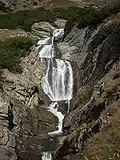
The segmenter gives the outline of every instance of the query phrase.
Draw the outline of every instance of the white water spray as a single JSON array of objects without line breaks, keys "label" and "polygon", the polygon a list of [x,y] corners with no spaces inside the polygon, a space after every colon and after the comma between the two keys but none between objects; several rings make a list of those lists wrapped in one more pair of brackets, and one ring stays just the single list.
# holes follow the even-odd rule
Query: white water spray
[{"label": "white water spray", "polygon": [[43,152],[42,156],[42,160],[52,160],[52,156],[50,152]]},{"label": "white water spray", "polygon": [[[37,49],[39,58],[43,58],[46,60],[47,64],[47,69],[46,74],[43,78],[42,88],[45,94],[50,98],[51,102],[51,103],[48,108],[49,111],[58,118],[58,123],[57,130],[52,132],[50,132],[47,134],[51,136],[54,135],[60,135],[58,134],[62,133],[62,128],[64,116],[59,110],[58,112],[59,103],[57,102],[63,101],[67,101],[68,103],[68,110],[69,112],[70,102],[71,98],[72,100],[73,84],[73,73],[71,65],[69,61],[62,60],[58,59],[55,59],[55,55],[54,40],[55,40],[63,36],[64,34],[64,29],[55,29],[53,32],[51,37],[48,37],[44,39],[39,40],[37,44],[38,45]],[[43,152],[42,159],[43,160],[52,160],[52,157],[50,152]]]},{"label": "white water spray", "polygon": [[72,96],[73,84],[73,77],[72,68],[70,64],[70,62],[57,59],[49,59],[48,62],[47,71],[45,77],[43,78],[43,82],[42,87],[45,94],[49,97],[51,101],[56,101],[71,100]]},{"label": "white water spray", "polygon": [[56,102],[52,102],[48,108],[49,108],[49,111],[57,117],[58,117],[59,122],[58,123],[58,127],[57,125],[58,130],[57,131],[49,132],[48,135],[56,135],[62,133],[62,124],[64,117],[64,115],[60,112],[58,110],[59,104]]}]

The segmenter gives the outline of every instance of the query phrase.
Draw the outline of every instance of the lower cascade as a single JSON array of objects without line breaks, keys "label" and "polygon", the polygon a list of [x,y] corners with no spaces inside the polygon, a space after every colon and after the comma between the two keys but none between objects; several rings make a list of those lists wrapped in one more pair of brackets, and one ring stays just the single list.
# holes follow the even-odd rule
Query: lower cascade
[{"label": "lower cascade", "polygon": [[43,160],[52,160],[52,156],[51,153],[47,152],[43,152],[42,159]]},{"label": "lower cascade", "polygon": [[[58,123],[57,130],[52,132],[49,132],[48,135],[51,136],[58,135],[62,133],[62,128],[64,116],[62,112],[59,111],[59,103],[63,101],[68,103],[68,109],[69,111],[70,101],[72,99],[73,89],[73,73],[71,65],[69,61],[58,59],[54,57],[56,57],[55,53],[54,40],[57,38],[59,38],[64,35],[64,29],[54,29],[50,37],[45,38],[38,41],[37,46],[37,56],[46,62],[46,67],[47,67],[45,76],[43,78],[42,88],[44,92],[49,98],[51,100],[51,104],[48,107],[48,111],[49,111],[58,118]],[[46,151],[42,153],[42,160],[52,160],[52,154],[50,151]]]},{"label": "lower cascade", "polygon": [[54,114],[54,115],[58,117],[59,122],[57,128],[59,129],[57,131],[49,132],[48,135],[57,134],[63,133],[62,132],[62,124],[64,117],[64,115],[60,112],[58,110],[59,104],[56,102],[52,102],[49,107],[48,107],[50,112]]}]

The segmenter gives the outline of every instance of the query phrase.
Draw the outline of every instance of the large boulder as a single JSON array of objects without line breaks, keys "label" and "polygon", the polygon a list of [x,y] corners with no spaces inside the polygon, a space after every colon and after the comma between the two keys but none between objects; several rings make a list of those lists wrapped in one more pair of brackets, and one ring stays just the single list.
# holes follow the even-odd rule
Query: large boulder
[{"label": "large boulder", "polygon": [[[53,22],[53,25],[48,22],[44,21],[37,23],[33,24],[31,28],[31,30],[30,37],[31,37],[36,40],[39,40],[41,38],[51,37],[53,32],[53,30],[58,29],[64,29],[66,22],[66,20],[62,19],[57,19],[57,20]],[[62,39],[58,38],[57,41]]]},{"label": "large boulder", "polygon": [[68,21],[61,19],[57,19],[54,23],[54,24],[56,27],[57,28],[65,28],[66,22]]},{"label": "large boulder", "polygon": [[42,38],[50,37],[52,32],[55,28],[54,26],[47,22],[41,22],[33,24],[32,28],[31,29],[31,33],[39,39]]}]

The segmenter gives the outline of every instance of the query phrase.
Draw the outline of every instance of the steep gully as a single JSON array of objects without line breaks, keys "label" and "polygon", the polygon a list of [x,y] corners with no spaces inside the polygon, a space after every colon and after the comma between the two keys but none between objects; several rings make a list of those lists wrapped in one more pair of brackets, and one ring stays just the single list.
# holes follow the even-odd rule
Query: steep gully
[{"label": "steep gully", "polygon": [[[73,84],[73,74],[71,65],[69,61],[58,59],[55,57],[57,56],[55,51],[54,40],[63,36],[64,34],[64,29],[56,29],[52,32],[51,36],[44,39],[39,40],[37,44],[38,57],[42,59],[41,60],[45,62],[46,66],[46,74],[43,78],[42,88],[44,92],[49,98],[51,102],[51,103],[48,107],[48,111],[49,111],[58,118],[58,123],[57,130],[52,132],[49,132],[48,135],[52,137],[55,135],[59,136],[62,132],[62,125],[64,117],[64,116],[59,110],[59,103],[63,101],[65,102],[63,103],[68,103],[68,109],[69,111],[70,103],[71,98],[72,100]],[[52,155],[50,151],[46,151],[42,153],[42,160],[52,160]]]}]

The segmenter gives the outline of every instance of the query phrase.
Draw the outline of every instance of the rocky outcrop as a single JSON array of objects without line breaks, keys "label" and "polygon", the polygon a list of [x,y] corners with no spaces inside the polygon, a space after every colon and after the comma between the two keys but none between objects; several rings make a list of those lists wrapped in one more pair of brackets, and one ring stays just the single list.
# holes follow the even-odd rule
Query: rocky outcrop
[{"label": "rocky outcrop", "polygon": [[20,10],[24,10],[29,8],[29,9],[33,8],[40,7],[49,2],[49,0],[37,0],[33,1],[31,0],[27,1],[21,0],[22,1],[16,0],[0,0],[0,8],[1,6],[3,10],[3,7],[5,11],[5,9]]},{"label": "rocky outcrop", "polygon": [[77,6],[82,7],[87,6],[87,7],[92,5],[93,6],[109,3],[117,1],[115,0],[88,0],[90,1],[82,0],[27,0],[29,1],[24,0],[18,1],[20,0],[0,0],[0,6],[1,10],[5,11],[8,10],[14,10],[12,11],[20,10],[31,9],[40,7],[51,8],[61,8],[66,7]]},{"label": "rocky outcrop", "polygon": [[[120,52],[119,54],[120,46],[120,41],[119,37],[120,31],[120,23],[119,19],[120,17],[120,13],[119,13],[106,20],[98,26],[81,29],[73,28],[69,35],[65,39],[63,43],[59,43],[58,47],[64,57],[68,58],[72,61],[73,65],[74,72],[75,90],[74,97],[71,103],[70,113],[65,116],[64,123],[64,128],[63,128],[65,135],[63,144],[57,149],[54,156],[56,160],[63,160],[92,159],[99,159],[107,157],[106,160],[112,151],[112,143],[110,147],[102,148],[108,151],[106,156],[103,150],[99,148],[99,144],[95,144],[94,135],[103,136],[104,140],[105,138],[106,128],[114,124],[114,120],[118,124],[119,120],[115,118],[115,112],[118,112],[118,108],[120,107],[120,91],[119,93],[120,81],[119,77],[120,75]],[[119,147],[115,142],[115,146],[119,151]],[[89,142],[93,142],[94,146],[92,144],[88,145]],[[110,135],[111,128],[109,128],[109,134],[106,135]],[[94,155],[91,150],[91,146],[94,151]],[[101,150],[101,154],[97,154],[99,150]],[[109,118],[112,116],[109,113],[113,115],[114,118]],[[117,154],[119,152],[113,152],[113,154]],[[114,134],[118,134],[117,130]],[[100,139],[96,136],[98,139],[100,144]],[[104,142],[100,147],[104,146]],[[114,128],[113,130],[116,130],[115,125]],[[64,47],[66,45],[69,47]],[[99,135],[98,133],[102,133]]]},{"label": "rocky outcrop", "polygon": [[[108,158],[104,153],[103,149],[108,150],[108,155],[112,153],[118,157],[118,155],[120,148],[115,138],[119,139],[119,123],[120,91],[120,40],[119,36],[120,32],[120,12],[104,21],[103,23],[97,26],[91,26],[83,29],[79,29],[75,26],[64,40],[64,41],[56,44],[56,48],[60,51],[61,58],[70,60],[72,64],[74,73],[74,97],[71,103],[70,112],[65,116],[63,129],[64,133],[64,137],[60,139],[61,143],[54,153],[54,160],[64,160],[95,159],[99,159],[103,156],[103,160]],[[53,142],[48,140],[47,132],[55,130],[56,122],[55,117],[46,110],[46,102],[47,100],[40,88],[41,81],[44,74],[44,67],[37,57],[35,47],[33,47],[31,53],[26,57],[21,60],[21,65],[24,71],[20,74],[16,74],[12,73],[7,70],[1,70],[0,75],[0,150],[0,154],[3,159],[20,160],[26,160],[30,159],[35,160],[39,160],[44,146],[46,149]],[[61,27],[65,25],[65,21],[61,20],[57,20],[54,26],[46,22],[37,23],[33,25],[29,36],[37,40],[41,37],[49,36],[51,31],[57,26]],[[104,149],[103,145],[106,139],[106,135],[109,137]],[[102,143],[100,144],[101,137],[103,137]],[[113,132],[114,137],[110,136]],[[97,140],[100,145],[96,144]],[[96,151],[101,151],[100,154]],[[112,138],[114,138],[114,142],[113,142]],[[114,147],[115,151],[113,151]]]},{"label": "rocky outcrop", "polygon": [[[43,92],[40,86],[41,86],[42,79],[44,75],[45,68],[43,63],[38,59],[35,46],[31,47],[31,53],[27,56],[21,59],[22,74],[13,73],[6,69],[2,69],[0,72],[0,159],[3,160],[9,159],[10,160],[15,160],[17,159],[22,160],[26,160],[30,159],[37,160],[41,157],[42,150],[46,150],[51,147],[57,145],[57,141],[51,141],[47,135],[47,133],[52,131],[56,129],[57,119],[52,113],[48,112],[47,108],[48,104],[46,95]],[[45,35],[49,35],[55,27],[46,22],[41,22],[33,25],[31,33],[27,33],[23,31],[18,29],[14,30],[1,30],[2,34],[1,35],[1,40],[11,37],[22,36],[28,36],[36,40],[45,37]],[[60,19],[55,22],[57,27],[61,28],[60,27],[65,25],[66,21]]]},{"label": "rocky outcrop", "polygon": [[[41,153],[40,153],[42,148],[44,144],[45,139],[47,139],[47,133],[55,129],[56,124],[55,120],[56,120],[52,114],[47,111],[45,103],[40,99],[38,88],[39,88],[43,74],[44,69],[40,62],[37,58],[34,49],[33,50],[30,55],[22,60],[22,64],[23,70],[22,74],[16,74],[12,73],[7,70],[2,70],[1,73],[0,83],[1,89],[0,114],[1,124],[0,122],[1,130],[1,135],[0,152],[2,152],[4,158],[6,159],[16,159],[15,152],[16,151],[18,159],[27,159],[31,154],[31,157],[36,157],[37,160],[38,156],[40,158]],[[4,156],[8,153],[9,158],[6,156]]]},{"label": "rocky outcrop", "polygon": [[57,19],[56,22],[55,20],[52,26],[50,23],[46,22],[43,21],[43,22],[36,23],[32,25],[30,35],[33,39],[38,40],[41,38],[43,38],[50,37],[53,30],[59,28],[64,28],[66,23],[66,20],[61,19]]}]

